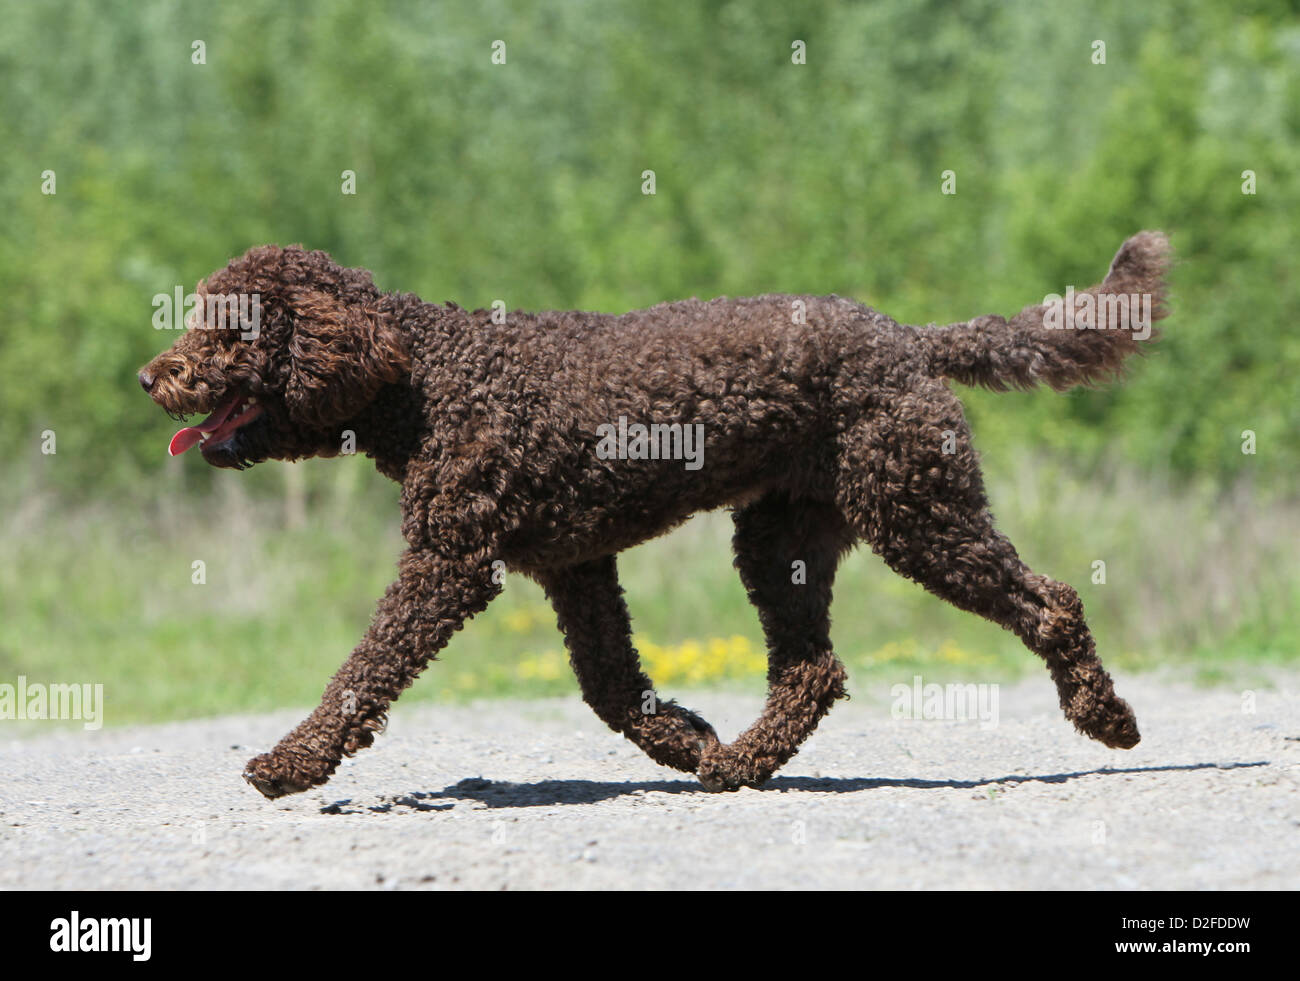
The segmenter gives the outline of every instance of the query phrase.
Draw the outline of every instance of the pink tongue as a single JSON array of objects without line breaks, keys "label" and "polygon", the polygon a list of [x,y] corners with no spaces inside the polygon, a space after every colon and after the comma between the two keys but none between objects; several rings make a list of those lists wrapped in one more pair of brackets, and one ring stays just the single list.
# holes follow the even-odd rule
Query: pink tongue
[{"label": "pink tongue", "polygon": [[214,431],[224,423],[239,400],[239,396],[237,392],[215,409],[204,422],[197,426],[186,427],[177,432],[169,443],[168,452],[173,457],[185,452],[201,440],[202,434]]},{"label": "pink tongue", "polygon": [[180,455],[199,442],[202,437],[202,430],[197,427],[186,427],[177,432],[171,439],[168,449],[169,455],[174,457]]}]

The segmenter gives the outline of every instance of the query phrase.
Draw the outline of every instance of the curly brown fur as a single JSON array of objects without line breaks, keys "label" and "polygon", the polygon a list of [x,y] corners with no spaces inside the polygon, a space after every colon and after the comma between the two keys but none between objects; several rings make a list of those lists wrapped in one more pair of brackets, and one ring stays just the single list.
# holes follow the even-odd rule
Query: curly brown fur
[{"label": "curly brown fur", "polygon": [[[664,764],[695,773],[710,790],[760,784],[789,759],[844,690],[845,671],[831,650],[828,612],[836,563],[851,545],[864,540],[898,572],[960,607],[1005,626],[1047,662],[1066,716],[1081,731],[1115,748],[1138,742],[1135,718],[1100,664],[1075,590],[1029,571],[992,521],[970,432],[947,378],[999,389],[1044,383],[1059,389],[1113,377],[1141,341],[1141,327],[1101,304],[1073,330],[1048,329],[1046,306],[1031,306],[1009,320],[988,316],[943,328],[900,325],[877,311],[841,297],[781,296],[669,303],[619,316],[581,312],[511,313],[499,324],[491,315],[377,290],[368,271],[338,267],[324,252],[266,246],[251,250],[199,285],[200,297],[257,294],[262,313],[255,338],[213,323],[205,306],[193,327],[141,371],[140,380],[155,401],[174,415],[213,411],[209,423],[177,433],[173,449],[193,444],[212,465],[242,468],[264,460],[337,455],[353,443],[399,484],[406,552],[366,635],[329,684],[316,711],[271,751],[250,761],[245,777],[269,798],[325,783],[343,757],[371,744],[389,706],[462,625],[499,593],[501,567],[536,578],[553,602],[584,697],[603,721]],[[673,528],[696,511],[733,507],[735,564],[761,620],[769,651],[769,696],[760,720],[727,746],[698,715],[658,698],[639,664],[615,567],[615,553]],[[682,459],[604,458],[598,426],[699,423],[704,433],[702,468],[688,468]],[[1146,293],[1155,319],[1165,315],[1166,240],[1145,231],[1127,241],[1093,295]]]}]

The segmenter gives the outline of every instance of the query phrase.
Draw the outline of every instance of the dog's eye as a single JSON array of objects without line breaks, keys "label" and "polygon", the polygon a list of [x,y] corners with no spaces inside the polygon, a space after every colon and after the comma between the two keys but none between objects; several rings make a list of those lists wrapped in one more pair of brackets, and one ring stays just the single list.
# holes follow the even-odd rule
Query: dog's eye
[{"label": "dog's eye", "polygon": [[179,377],[182,373],[180,368],[174,366],[170,369],[170,373],[172,377]]}]

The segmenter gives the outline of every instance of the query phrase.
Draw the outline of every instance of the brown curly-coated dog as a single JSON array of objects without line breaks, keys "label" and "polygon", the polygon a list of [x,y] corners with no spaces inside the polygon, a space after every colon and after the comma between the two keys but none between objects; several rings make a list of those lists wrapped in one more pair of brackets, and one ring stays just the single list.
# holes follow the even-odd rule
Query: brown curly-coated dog
[{"label": "brown curly-coated dog", "polygon": [[[660,763],[692,773],[711,791],[759,785],[791,757],[844,689],[845,671],[831,650],[828,611],[837,560],[863,540],[895,570],[957,606],[1005,626],[1048,663],[1065,715],[1080,731],[1112,747],[1130,748],[1140,740],[1134,716],[1102,667],[1074,588],[1032,572],[992,522],[970,430],[946,379],[1002,390],[1044,383],[1059,390],[1112,377],[1163,314],[1168,247],[1162,234],[1144,231],[1122,245],[1103,283],[1064,302],[1029,307],[1009,320],[992,315],[944,327],[910,327],[846,298],[784,295],[669,303],[619,316],[581,312],[491,314],[377,290],[368,271],[338,267],[324,251],[256,247],[200,284],[191,328],[139,373],[151,398],[172,414],[211,413],[206,422],[175,434],[173,454],[197,444],[208,463],[225,468],[360,450],[401,487],[402,528],[408,547],[366,635],[329,684],[317,709],[272,750],[248,762],[245,778],[271,798],[323,784],[343,757],[371,744],[388,708],[459,628],[500,592],[503,568],[537,579],[554,604],[584,697],[601,719]],[[763,625],[770,656],[768,701],[760,718],[731,744],[722,744],[707,721],[672,702],[658,700],[639,664],[616,571],[617,552],[668,531],[696,512],[724,506],[733,508],[735,564]]]}]

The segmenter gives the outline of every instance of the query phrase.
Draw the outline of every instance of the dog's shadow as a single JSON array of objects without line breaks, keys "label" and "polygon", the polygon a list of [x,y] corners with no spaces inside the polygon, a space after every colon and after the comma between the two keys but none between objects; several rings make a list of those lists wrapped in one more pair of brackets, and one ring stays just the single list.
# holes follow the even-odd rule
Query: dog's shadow
[{"label": "dog's shadow", "polygon": [[[643,796],[650,793],[683,794],[725,799],[728,795],[710,793],[693,780],[677,780],[609,782],[586,780],[549,780],[527,783],[495,781],[479,777],[462,780],[440,791],[414,792],[391,798],[381,798],[379,804],[363,805],[349,799],[335,802],[321,808],[323,814],[355,814],[365,810],[381,813],[401,811],[443,811],[453,809],[460,801],[475,801],[491,809],[590,804],[625,796]],[[835,778],[780,776],[772,778],[758,791],[764,793],[812,792],[817,793],[851,793],[883,788],[936,789],[976,789],[1027,783],[1063,783],[1089,776],[1107,777],[1150,773],[1251,768],[1270,765],[1268,761],[1255,761],[1096,769],[1061,773],[1032,775],[1015,774],[974,780],[935,780],[916,778]]]}]

